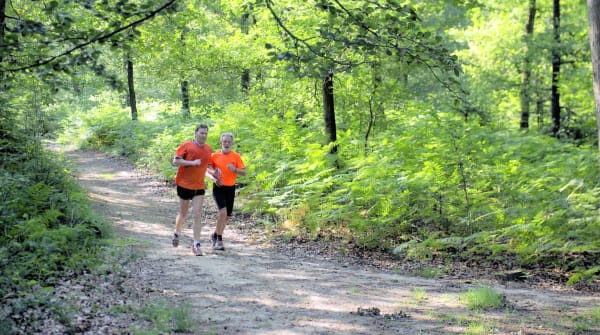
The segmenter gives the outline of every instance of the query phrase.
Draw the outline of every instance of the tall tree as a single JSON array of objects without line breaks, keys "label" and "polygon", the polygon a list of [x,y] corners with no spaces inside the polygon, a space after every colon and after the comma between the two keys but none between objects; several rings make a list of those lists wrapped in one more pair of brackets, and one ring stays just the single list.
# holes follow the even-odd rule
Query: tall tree
[{"label": "tall tree", "polygon": [[[322,94],[323,92],[323,108],[326,134],[327,134],[329,143],[335,143],[337,140],[337,135],[335,115],[334,92],[333,77],[333,73],[329,72],[323,81]],[[338,148],[334,145],[330,152],[332,153],[336,153]]]},{"label": "tall tree", "polygon": [[525,27],[524,47],[525,49],[521,73],[521,91],[520,95],[521,109],[521,116],[520,129],[529,129],[530,106],[531,102],[531,85],[530,81],[531,75],[531,48],[536,11],[536,0],[529,0],[527,21]]},{"label": "tall tree", "polygon": [[[249,32],[250,25],[252,25],[253,21],[251,17],[251,12],[253,7],[250,3],[247,10],[242,15],[240,25],[241,23],[241,30],[243,34],[247,35]],[[250,71],[247,69],[243,69],[241,75],[241,80],[240,84],[243,91],[248,91],[250,84]]]},{"label": "tall tree", "polygon": [[190,104],[189,85],[189,81],[185,79],[181,81],[181,93],[182,107],[181,111],[184,118],[189,118],[191,115]]},{"label": "tall tree", "polygon": [[[185,78],[187,74],[182,74],[183,79],[182,79],[180,84],[181,92],[182,107],[181,111],[184,118],[189,118],[191,115],[190,105],[189,86],[189,81]],[[181,46],[185,48],[186,43],[185,40],[185,35],[188,27],[184,26],[181,33],[180,38]]]},{"label": "tall tree", "polygon": [[[4,45],[5,44],[5,40],[4,38],[5,34],[6,12],[5,14],[6,6],[6,1],[4,0],[0,0],[0,45]],[[0,79],[4,84],[4,71],[2,71],[2,66],[0,66]],[[4,52],[0,50],[0,63],[1,65],[4,59]],[[0,91],[4,89],[3,84],[1,88],[0,86]]]},{"label": "tall tree", "polygon": [[128,97],[127,101],[130,108],[131,118],[134,122],[138,119],[137,106],[136,98],[136,94],[134,82],[134,68],[132,59],[130,53],[127,53],[126,58],[127,77],[128,81]]},{"label": "tall tree", "polygon": [[600,0],[587,0],[588,13],[590,30],[589,31],[590,45],[592,58],[593,78],[593,83],[595,102],[595,107],[597,123],[598,143],[598,147],[600,151]]},{"label": "tall tree", "polygon": [[[4,34],[5,28],[6,12],[5,14],[6,6],[6,1],[4,0],[0,0],[0,44],[4,45]],[[0,54],[0,63],[1,63],[3,59],[3,55],[1,52]]]},{"label": "tall tree", "polygon": [[552,73],[551,94],[551,105],[552,127],[552,134],[556,137],[560,131],[561,121],[560,93],[558,89],[561,64],[561,55],[560,18],[560,0],[553,0],[553,31],[554,45],[551,52]]}]

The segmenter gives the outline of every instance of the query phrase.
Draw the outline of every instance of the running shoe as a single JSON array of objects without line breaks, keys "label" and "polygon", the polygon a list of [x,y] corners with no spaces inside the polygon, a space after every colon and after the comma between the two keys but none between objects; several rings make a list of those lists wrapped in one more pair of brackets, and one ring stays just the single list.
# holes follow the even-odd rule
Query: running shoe
[{"label": "running shoe", "polygon": [[203,254],[201,248],[200,243],[198,243],[194,245],[193,244],[192,249],[193,253],[197,256],[203,256]]},{"label": "running shoe", "polygon": [[217,242],[216,240],[216,244],[213,247],[214,250],[219,250],[224,251],[225,249],[223,243],[223,241],[222,240],[218,240]]},{"label": "running shoe", "polygon": [[174,236],[172,240],[172,246],[174,247],[178,247],[179,243],[179,235],[176,233],[174,233]]},{"label": "running shoe", "polygon": [[215,232],[213,232],[210,236],[212,244],[213,249],[214,248],[217,241],[217,233]]}]

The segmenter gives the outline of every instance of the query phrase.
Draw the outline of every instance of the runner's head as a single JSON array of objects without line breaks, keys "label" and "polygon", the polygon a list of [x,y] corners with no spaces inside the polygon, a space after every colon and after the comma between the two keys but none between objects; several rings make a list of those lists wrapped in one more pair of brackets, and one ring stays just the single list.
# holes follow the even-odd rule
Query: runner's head
[{"label": "runner's head", "polygon": [[204,144],[206,141],[208,133],[208,126],[204,124],[200,124],[196,126],[195,131],[195,139],[198,144]]},{"label": "runner's head", "polygon": [[225,132],[221,134],[221,144],[222,152],[226,153],[231,151],[231,149],[233,146],[234,141],[234,137],[232,133],[228,132]]}]

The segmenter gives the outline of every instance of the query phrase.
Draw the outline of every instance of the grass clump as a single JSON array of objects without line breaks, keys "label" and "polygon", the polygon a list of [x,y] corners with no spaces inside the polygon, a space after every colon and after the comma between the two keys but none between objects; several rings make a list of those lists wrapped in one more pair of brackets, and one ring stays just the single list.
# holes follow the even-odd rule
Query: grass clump
[{"label": "grass clump", "polygon": [[477,288],[471,289],[466,292],[462,294],[461,299],[466,302],[467,305],[470,310],[482,310],[497,309],[505,306],[506,302],[504,296],[500,294],[490,287],[479,287]]},{"label": "grass clump", "polygon": [[415,274],[425,278],[439,278],[443,276],[444,272],[443,270],[436,267],[431,266],[427,266],[423,268],[416,271]]},{"label": "grass clump", "polygon": [[142,307],[136,311],[140,318],[150,322],[152,325],[152,329],[135,329],[132,331],[136,334],[153,334],[176,333],[193,333],[194,322],[191,311],[191,306],[186,304],[174,306],[170,303],[163,301],[161,301],[156,303]]},{"label": "grass clump", "polygon": [[599,331],[600,329],[600,307],[598,307],[588,312],[583,315],[575,317],[573,321],[574,321],[574,328],[576,332],[580,332]]}]

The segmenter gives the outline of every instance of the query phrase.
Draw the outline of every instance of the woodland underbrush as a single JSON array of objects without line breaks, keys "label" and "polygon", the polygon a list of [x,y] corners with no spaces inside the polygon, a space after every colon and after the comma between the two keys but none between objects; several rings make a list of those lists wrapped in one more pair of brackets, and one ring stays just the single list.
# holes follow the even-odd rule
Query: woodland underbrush
[{"label": "woodland underbrush", "polygon": [[600,272],[597,261],[600,250],[600,172],[597,147],[580,143],[571,143],[538,133],[525,133],[463,120],[444,113],[425,113],[419,108],[405,110],[394,126],[369,141],[359,141],[351,129],[344,130],[332,153],[332,145],[321,145],[314,129],[299,127],[292,117],[273,118],[268,127],[260,125],[261,132],[253,131],[254,118],[250,108],[237,105],[237,121],[218,114],[219,122],[177,118],[169,111],[158,112],[149,120],[129,121],[124,113],[107,112],[101,107],[84,115],[72,115],[67,124],[78,124],[71,133],[66,133],[62,139],[83,147],[126,156],[139,167],[150,170],[164,180],[172,180],[176,170],[170,163],[175,149],[181,142],[192,138],[195,123],[206,122],[211,127],[207,143],[216,149],[220,148],[218,137],[221,131],[233,131],[236,136],[236,150],[241,152],[250,173],[237,181],[243,186],[237,201],[241,209],[260,215],[267,226],[290,235],[306,235],[316,239],[327,231],[336,230],[352,237],[355,245],[368,250],[380,250],[406,258],[427,259],[440,254],[457,260],[476,259],[490,263],[503,263],[506,268],[544,266],[549,272],[559,268],[569,284],[597,279]]},{"label": "woodland underbrush", "polygon": [[[292,234],[280,231],[269,234],[271,242],[279,252],[292,255],[299,252],[308,255],[330,259],[336,259],[342,263],[354,263],[359,265],[427,278],[437,278],[458,279],[468,281],[487,281],[523,283],[535,287],[563,290],[567,288],[583,292],[600,292],[600,280],[591,271],[581,277],[572,270],[576,268],[593,268],[600,260],[599,254],[547,255],[537,263],[523,264],[515,253],[501,253],[493,255],[489,252],[476,253],[460,251],[452,248],[445,250],[420,249],[420,253],[413,250],[411,254],[395,252],[386,248],[369,247],[346,235],[340,235],[332,231],[323,231],[316,235],[296,232]],[[255,228],[259,229],[263,228],[260,223]],[[578,264],[570,267],[564,264]]]},{"label": "woodland underbrush", "polygon": [[62,322],[68,323],[68,307],[56,303],[51,297],[53,289],[61,283],[89,271],[102,263],[101,251],[110,232],[108,225],[92,211],[86,195],[69,172],[68,164],[55,153],[45,150],[39,137],[32,140],[15,131],[3,137],[1,151],[3,158],[0,168],[0,192],[3,198],[0,210],[0,225],[2,232],[0,239],[0,295],[2,302],[0,313],[0,333],[7,334],[19,333],[20,325],[43,321],[31,310],[45,310],[44,314]]}]

